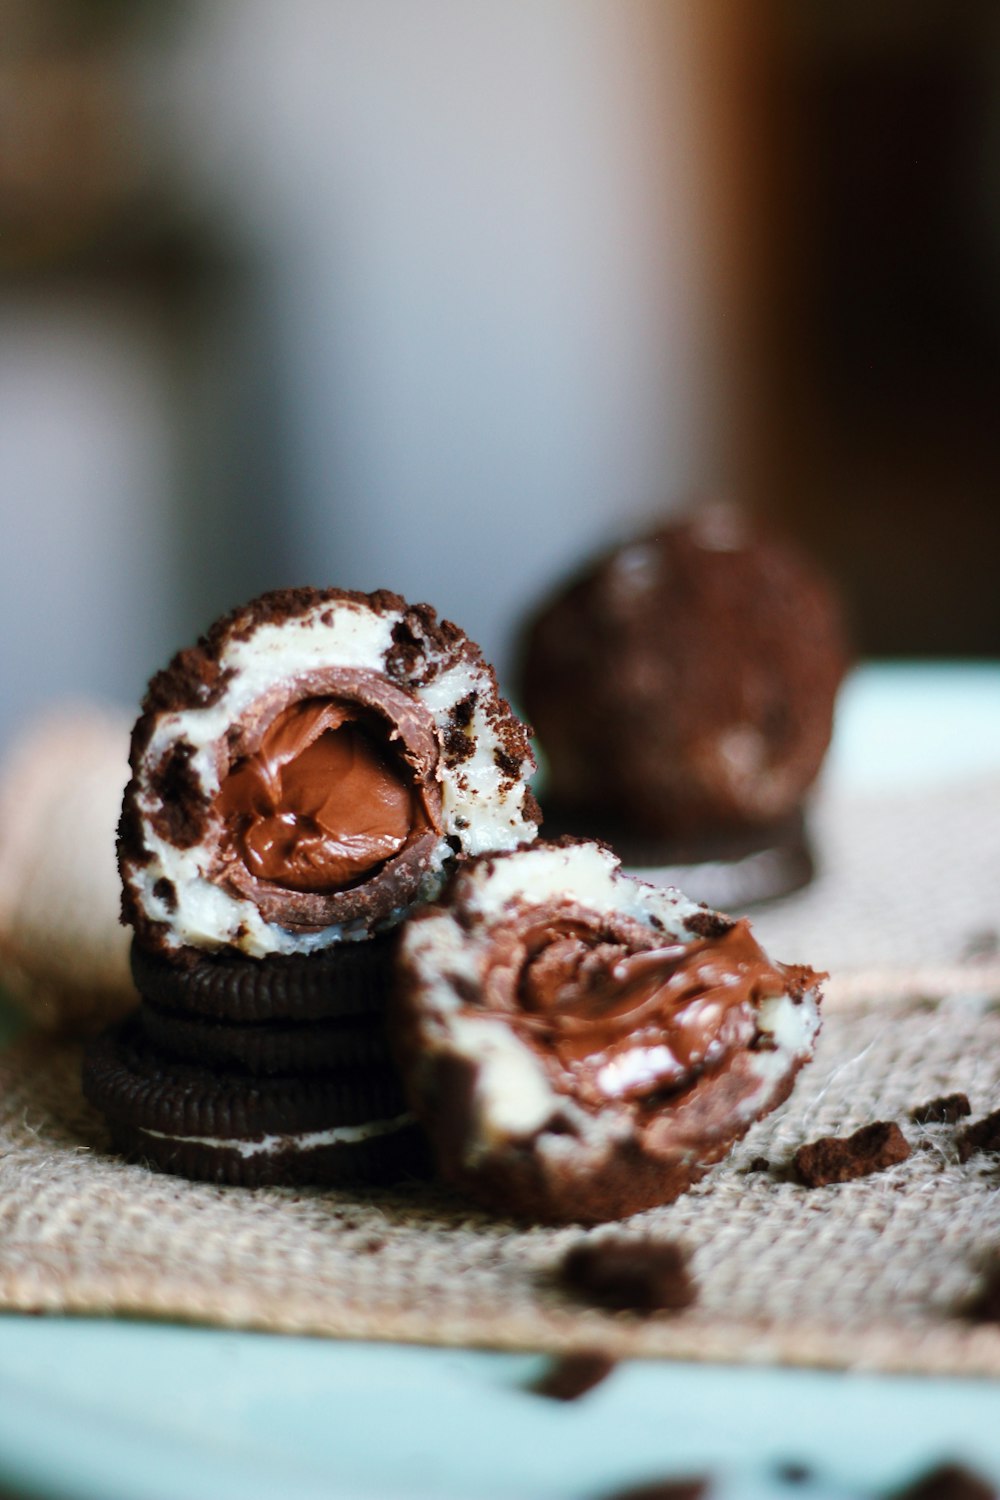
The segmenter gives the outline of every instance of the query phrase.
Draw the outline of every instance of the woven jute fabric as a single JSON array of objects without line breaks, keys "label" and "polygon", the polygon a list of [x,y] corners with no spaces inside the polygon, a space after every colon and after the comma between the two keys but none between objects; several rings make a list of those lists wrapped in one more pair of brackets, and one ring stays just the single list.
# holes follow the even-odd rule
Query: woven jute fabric
[{"label": "woven jute fabric", "polygon": [[[0,1056],[0,1307],[19,1310],[138,1315],[320,1335],[559,1351],[601,1348],[612,1354],[1000,1375],[1000,1327],[967,1317],[987,1264],[1000,1250],[1000,1157],[983,1153],[959,1163],[954,1125],[914,1125],[910,1111],[942,1093],[965,1091],[975,1119],[1000,1106],[1000,969],[987,930],[998,904],[998,787],[963,792],[931,830],[922,810],[839,810],[838,833],[875,831],[860,889],[853,849],[846,873],[837,874],[838,840],[828,846],[824,874],[798,906],[807,935],[799,943],[791,901],[758,924],[786,930],[766,935],[775,956],[835,965],[819,1049],[788,1102],[679,1202],[610,1227],[525,1228],[475,1212],[440,1188],[415,1182],[377,1193],[213,1188],[157,1174],[113,1155],[103,1123],[81,1098],[77,1046],[29,1036]],[[690,1249],[699,1298],[682,1314],[604,1314],[574,1300],[559,1282],[558,1267],[569,1246],[609,1234],[679,1240]],[[797,1145],[887,1118],[898,1121],[914,1149],[906,1162],[857,1182],[809,1190],[786,1170]],[[894,837],[917,866],[899,872],[918,909],[900,910],[895,895],[874,887]],[[870,944],[838,924],[867,921]],[[934,854],[953,873],[947,889],[936,877]],[[910,816],[921,816],[922,837],[910,836]]]}]

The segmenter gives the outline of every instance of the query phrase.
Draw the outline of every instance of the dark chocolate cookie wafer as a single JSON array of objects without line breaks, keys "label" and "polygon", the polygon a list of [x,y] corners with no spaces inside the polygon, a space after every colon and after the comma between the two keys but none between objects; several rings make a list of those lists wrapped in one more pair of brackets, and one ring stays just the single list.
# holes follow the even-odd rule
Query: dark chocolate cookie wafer
[{"label": "dark chocolate cookie wafer", "polygon": [[185,1062],[168,1060],[146,1040],[138,1016],[115,1025],[87,1050],[83,1078],[85,1096],[105,1114],[118,1147],[164,1170],[199,1179],[250,1186],[272,1183],[381,1181],[414,1168],[419,1158],[418,1136],[392,1074],[382,1068],[303,1077],[256,1078],[216,1072]]},{"label": "dark chocolate cookie wafer", "polygon": [[137,940],[133,942],[131,956],[133,979],[142,996],[163,1009],[241,1024],[277,1021],[299,1021],[379,1015],[384,1011],[391,981],[392,936],[345,944],[308,955],[271,955],[265,964],[236,953],[196,955],[189,949],[189,962],[181,965],[146,950]]},{"label": "dark chocolate cookie wafer", "polygon": [[256,1024],[241,1024],[194,1017],[167,1010],[145,1000],[138,1012],[146,1038],[166,1055],[212,1067],[219,1067],[261,1075],[292,1075],[355,1069],[391,1069],[391,1061],[381,1019],[355,1018],[296,1022],[278,1021]]}]

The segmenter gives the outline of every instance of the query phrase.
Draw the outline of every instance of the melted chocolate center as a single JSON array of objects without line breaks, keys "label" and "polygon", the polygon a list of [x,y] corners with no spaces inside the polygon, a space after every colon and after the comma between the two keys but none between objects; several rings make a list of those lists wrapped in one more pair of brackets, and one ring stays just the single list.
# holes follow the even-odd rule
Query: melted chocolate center
[{"label": "melted chocolate center", "polygon": [[682,1087],[704,1071],[720,1068],[734,1050],[750,1044],[756,1032],[754,1009],[764,997],[802,988],[813,975],[771,963],[754,939],[745,920],[737,922],[722,936],[637,951],[630,945],[575,918],[558,918],[522,931],[523,959],[516,985],[517,1014],[511,1018],[519,1033],[536,1048],[551,1072],[583,1102],[598,1107],[610,1100],[654,1101],[657,1094]]},{"label": "melted chocolate center", "polygon": [[353,704],[333,698],[313,698],[293,703],[274,719],[254,752],[237,761],[224,779],[215,803],[234,847],[252,877],[292,891],[323,893],[346,889],[368,878],[429,825],[406,763],[389,746],[383,721]]}]

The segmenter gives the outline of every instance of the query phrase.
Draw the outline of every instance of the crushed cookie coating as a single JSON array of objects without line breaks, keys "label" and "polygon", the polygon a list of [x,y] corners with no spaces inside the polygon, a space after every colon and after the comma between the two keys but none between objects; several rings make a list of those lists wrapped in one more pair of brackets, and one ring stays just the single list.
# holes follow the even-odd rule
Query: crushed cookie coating
[{"label": "crushed cookie coating", "polygon": [[177,900],[176,888],[172,882],[163,876],[154,883],[153,894],[165,906],[168,911],[176,910]]},{"label": "crushed cookie coating", "polygon": [[507,751],[498,747],[494,752],[494,761],[504,775],[516,780],[520,774],[520,760],[516,758]]},{"label": "crushed cookie coating", "polygon": [[685,924],[688,931],[694,936],[710,940],[723,936],[733,928],[735,923],[731,917],[707,909],[697,912],[687,918]]},{"label": "crushed cookie coating", "polygon": [[150,824],[156,832],[180,849],[191,848],[203,837],[209,814],[209,807],[191,767],[194,751],[191,745],[182,741],[174,744],[151,774],[150,784],[161,805],[150,817]]}]

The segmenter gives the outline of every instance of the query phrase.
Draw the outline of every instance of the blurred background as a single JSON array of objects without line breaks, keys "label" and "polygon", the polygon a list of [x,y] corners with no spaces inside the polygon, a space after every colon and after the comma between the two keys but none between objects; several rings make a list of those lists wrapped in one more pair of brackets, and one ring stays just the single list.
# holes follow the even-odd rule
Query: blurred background
[{"label": "blurred background", "polygon": [[148,674],[224,609],[264,588],[302,582],[394,588],[455,618],[508,673],[517,622],[546,589],[592,549],[697,493],[740,496],[799,537],[842,584],[862,655],[998,656],[1000,646],[1000,7],[974,0],[480,0],[0,0],[0,491],[2,538],[0,747],[41,702],[74,694],[136,703]]}]

